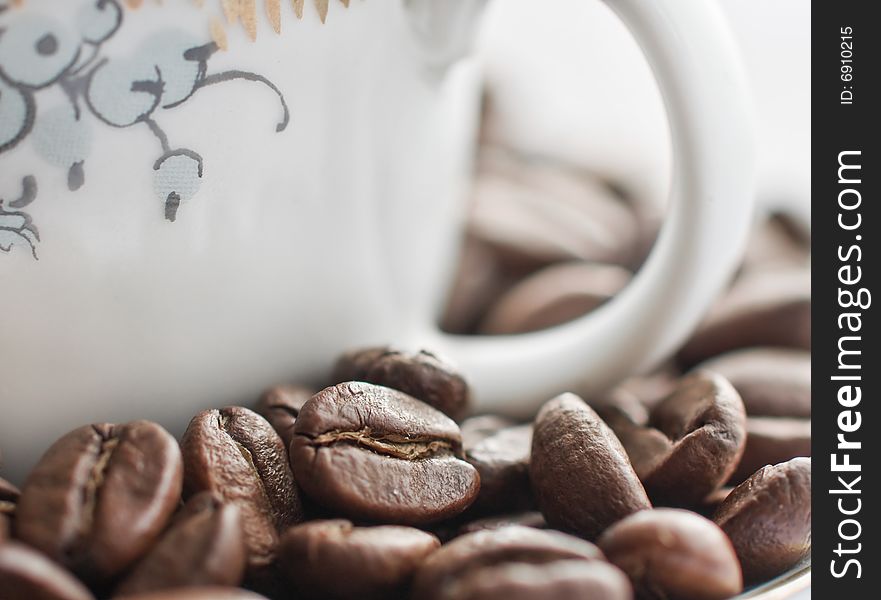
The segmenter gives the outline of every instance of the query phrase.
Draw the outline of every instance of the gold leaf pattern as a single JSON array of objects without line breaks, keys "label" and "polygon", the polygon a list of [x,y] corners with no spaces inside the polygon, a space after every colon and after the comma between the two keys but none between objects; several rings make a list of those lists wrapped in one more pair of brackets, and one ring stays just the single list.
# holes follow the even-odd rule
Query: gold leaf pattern
[{"label": "gold leaf pattern", "polygon": [[276,34],[280,34],[281,28],[280,0],[266,0],[266,11],[269,19]]},{"label": "gold leaf pattern", "polygon": [[329,4],[329,0],[315,0],[315,5],[319,15],[322,24],[325,23],[328,11]]},{"label": "gold leaf pattern", "polygon": [[220,50],[225,51],[228,49],[228,45],[226,33],[222,23],[217,17],[212,17],[210,24],[211,35],[212,39],[217,45]]},{"label": "gold leaf pattern", "polygon": [[296,15],[298,19],[302,19],[304,10],[304,6],[305,0],[292,0],[292,4]]}]

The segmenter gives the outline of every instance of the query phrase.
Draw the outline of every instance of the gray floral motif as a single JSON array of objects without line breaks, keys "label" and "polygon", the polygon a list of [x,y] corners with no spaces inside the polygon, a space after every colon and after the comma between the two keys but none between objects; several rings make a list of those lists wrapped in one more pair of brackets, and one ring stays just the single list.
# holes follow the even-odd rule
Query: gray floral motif
[{"label": "gray floral motif", "polygon": [[[128,56],[102,56],[102,45],[122,27],[124,13],[118,0],[86,0],[71,24],[47,15],[17,11],[0,0],[0,156],[30,137],[34,148],[46,161],[67,171],[68,188],[74,192],[85,184],[94,120],[117,129],[144,125],[156,137],[161,152],[153,164],[155,194],[163,204],[165,219],[174,222],[180,207],[198,193],[203,173],[203,159],[195,150],[173,146],[156,119],[158,112],[175,108],[190,99],[199,89],[236,78],[263,84],[277,96],[282,110],[275,131],[283,131],[289,123],[289,111],[281,91],[265,77],[251,72],[234,70],[208,74],[208,61],[218,49],[214,42],[204,43],[183,31],[164,30],[145,40]],[[28,243],[35,258],[39,235],[29,215],[20,210],[36,197],[36,181],[30,176],[24,178],[22,197],[5,205],[0,200],[0,250],[8,252],[15,243]],[[38,112],[36,99],[40,90],[58,85],[68,102]]]}]

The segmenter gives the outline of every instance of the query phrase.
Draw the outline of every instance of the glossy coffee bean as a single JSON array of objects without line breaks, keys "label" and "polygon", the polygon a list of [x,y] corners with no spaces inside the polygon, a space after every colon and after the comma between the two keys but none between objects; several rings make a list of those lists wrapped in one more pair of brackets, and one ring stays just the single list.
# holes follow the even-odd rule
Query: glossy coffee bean
[{"label": "glossy coffee bean", "polygon": [[487,414],[470,417],[464,420],[459,424],[463,443],[463,447],[467,450],[477,445],[484,439],[494,434],[503,429],[517,425],[517,422],[511,419],[500,415]]},{"label": "glossy coffee bean", "polygon": [[90,585],[103,586],[134,564],[154,543],[180,500],[182,473],[181,454],[176,440],[157,424],[146,421],[137,421],[121,425],[97,424],[78,428],[56,441],[43,456],[26,481],[16,510],[15,525],[17,537],[71,570]]},{"label": "glossy coffee bean", "polygon": [[368,348],[348,353],[340,358],[335,368],[334,383],[354,380],[367,382],[401,391],[437,409],[455,420],[462,419],[470,408],[470,393],[467,382],[454,367],[439,357],[425,350],[411,353],[387,347],[377,348]]},{"label": "glossy coffee bean", "polygon": [[259,415],[243,407],[229,407],[219,410],[207,410],[197,414],[190,423],[181,441],[185,467],[185,496],[190,497],[201,491],[210,491],[224,503],[235,505],[239,510],[249,566],[252,571],[262,569],[272,562],[278,540],[278,533],[303,519],[303,513],[297,486],[287,460],[287,452],[281,439],[269,423]]},{"label": "glossy coffee bean", "polygon": [[539,565],[512,563],[486,567],[469,572],[449,583],[441,596],[444,600],[633,600],[632,586],[622,571],[610,564],[601,561],[561,560]]},{"label": "glossy coffee bean", "polygon": [[480,476],[480,492],[471,509],[476,513],[494,513],[524,510],[535,507],[529,479],[529,466],[532,438],[532,426],[527,424],[503,429],[483,440],[466,451],[466,458],[477,470]]},{"label": "glossy coffee bean", "polygon": [[397,526],[355,527],[350,521],[343,520],[312,521],[289,529],[282,537],[279,549],[279,565],[300,598],[348,600],[367,600],[406,596],[413,576],[425,558],[440,546],[439,540],[433,535],[413,528]]},{"label": "glossy coffee bean", "polygon": [[701,364],[701,368],[715,372],[727,378],[741,396],[748,416],[790,417],[810,419],[811,415],[811,356],[809,351],[783,348],[751,348],[724,354]]},{"label": "glossy coffee bean", "polygon": [[732,545],[721,530],[711,521],[689,511],[673,509],[654,509],[634,514],[613,525],[600,537],[598,544],[609,560],[629,575],[640,598],[663,600],[670,598],[686,600],[724,600],[739,593],[742,588],[741,571]]},{"label": "glossy coffee bean", "polygon": [[241,583],[245,569],[246,555],[238,508],[232,504],[224,504],[210,492],[201,492],[191,498],[176,517],[172,525],[146,556],[137,565],[116,590],[116,596],[127,596],[153,591],[183,587],[214,586],[236,586]]},{"label": "glossy coffee bean", "polygon": [[631,276],[630,272],[618,266],[577,262],[549,266],[519,282],[498,299],[489,310],[480,327],[481,332],[487,334],[517,334],[544,329],[567,322],[590,312],[612,298],[626,286]]},{"label": "glossy coffee bean", "polygon": [[775,346],[810,350],[811,336],[811,299],[810,270],[802,269],[764,270],[749,274],[740,279],[713,308],[689,340],[679,352],[678,358],[683,366],[690,367],[710,358],[737,349],[758,346]]},{"label": "glossy coffee bean", "polygon": [[279,435],[286,449],[290,446],[293,436],[293,428],[296,418],[305,402],[309,400],[314,393],[313,389],[298,385],[279,385],[266,390],[261,396],[256,406],[255,411],[266,419]]},{"label": "glossy coffee bean", "polygon": [[[698,372],[681,379],[673,393],[654,408],[650,418],[651,428],[644,430],[639,444],[634,444],[631,437],[622,434],[622,441],[632,454],[631,458],[641,476],[649,496],[655,504],[678,506],[694,506],[729,479],[741,458],[746,439],[744,409],[737,392],[723,377],[707,372]],[[658,431],[666,437],[670,445],[662,455],[663,446]]]},{"label": "glossy coffee bean", "polygon": [[535,420],[530,468],[530,477],[539,508],[551,526],[574,532],[588,539],[594,539],[611,524],[638,510],[650,508],[650,503],[623,447],[612,431],[589,406],[574,394],[563,394],[546,403],[539,412]]},{"label": "glossy coffee bean", "polygon": [[427,558],[418,571],[414,580],[411,599],[437,600],[453,597],[457,580],[481,569],[514,563],[541,565],[557,561],[576,559],[584,561],[602,560],[603,555],[594,544],[560,532],[517,526],[509,526],[498,529],[481,531],[461,536],[446,544]]},{"label": "glossy coffee bean", "polygon": [[714,514],[713,519],[730,538],[742,566],[745,581],[749,584],[764,581],[782,573],[795,565],[810,553],[811,543],[811,458],[796,458],[784,463],[764,467],[732,491]]},{"label": "glossy coffee bean", "polygon": [[793,419],[770,417],[748,417],[746,423],[747,440],[744,451],[737,468],[729,480],[727,485],[739,485],[763,466],[781,463],[797,457],[811,457],[811,421],[807,419]]},{"label": "glossy coffee bean", "polygon": [[2,543],[10,537],[11,533],[11,522],[20,493],[18,489],[10,483],[0,477],[0,543]]},{"label": "glossy coffee bean", "polygon": [[302,409],[295,424],[295,438],[291,446],[290,459],[300,485],[312,499],[352,519],[403,525],[420,525],[447,519],[460,513],[474,501],[479,489],[479,477],[474,467],[464,461],[459,427],[441,412],[399,391],[363,382],[348,382],[327,388],[314,396]]},{"label": "glossy coffee bean", "polygon": [[526,511],[521,512],[498,515],[476,519],[461,526],[455,533],[455,537],[479,531],[499,529],[513,525],[535,528],[536,529],[548,529],[548,525],[542,514],[538,511]]},{"label": "glossy coffee bean", "polygon": [[267,600],[264,596],[242,589],[218,587],[191,587],[189,588],[181,588],[151,592],[126,597],[126,600]]},{"label": "glossy coffee bean", "polygon": [[0,598],[11,600],[94,600],[89,590],[66,570],[57,565],[41,553],[19,543],[11,542],[0,545]]}]

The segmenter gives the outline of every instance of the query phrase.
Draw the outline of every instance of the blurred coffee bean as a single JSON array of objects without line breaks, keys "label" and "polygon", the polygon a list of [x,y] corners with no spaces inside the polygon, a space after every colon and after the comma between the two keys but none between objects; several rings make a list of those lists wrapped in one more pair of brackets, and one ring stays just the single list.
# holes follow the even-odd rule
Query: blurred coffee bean
[{"label": "blurred coffee bean", "polygon": [[243,407],[229,407],[219,410],[214,409],[201,412],[192,419],[181,441],[185,467],[185,496],[190,497],[202,491],[210,491],[224,503],[235,505],[239,510],[251,577],[261,577],[263,571],[273,560],[279,532],[303,520],[303,512],[296,483],[288,463],[287,453],[281,438],[263,417]]},{"label": "blurred coffee bean", "polygon": [[474,333],[485,312],[501,294],[520,278],[520,274],[505,270],[490,247],[472,235],[465,235],[456,272],[453,277],[441,322],[442,330],[450,333],[461,334]]},{"label": "blurred coffee bean", "polygon": [[279,549],[280,568],[296,591],[298,599],[365,600],[406,597],[413,575],[425,558],[441,545],[434,535],[413,528],[398,526],[355,527],[350,521],[343,520],[311,521],[289,529],[282,537]]},{"label": "blurred coffee bean", "polygon": [[639,226],[632,212],[608,186],[594,177],[555,165],[544,164],[497,156],[491,166],[484,162],[474,182],[469,232],[495,249],[501,261],[513,269],[530,270],[553,263],[572,259],[629,266],[634,259],[639,241]]},{"label": "blurred coffee bean", "polygon": [[743,272],[759,269],[775,268],[780,266],[789,267],[804,267],[809,264],[810,254],[810,234],[789,216],[782,213],[776,213],[770,215],[759,223],[752,232],[747,245],[741,268]]},{"label": "blurred coffee bean", "polygon": [[741,564],[745,582],[749,584],[764,581],[782,573],[809,555],[811,547],[811,458],[796,458],[784,463],[764,467],[734,489],[716,511],[712,518],[730,538]]},{"label": "blurred coffee bean", "polygon": [[601,561],[559,560],[545,564],[532,564],[510,563],[486,567],[469,572],[450,583],[438,598],[449,600],[632,600],[633,592],[626,575],[612,565]]},{"label": "blurred coffee bean", "polygon": [[441,547],[424,561],[414,579],[411,597],[426,600],[437,600],[458,597],[454,595],[457,581],[476,571],[511,563],[542,565],[556,561],[576,559],[586,561],[603,560],[603,554],[594,544],[560,532],[517,526],[509,526],[500,529],[479,531],[459,537]]},{"label": "blurred coffee bean", "polygon": [[350,518],[391,524],[422,525],[452,517],[460,513],[474,501],[479,491],[479,476],[474,468],[464,460],[460,432],[456,423],[436,409],[397,390],[362,382],[349,382],[327,388],[314,396],[302,409],[295,424],[295,437],[290,450],[290,460],[301,486],[312,499]]},{"label": "blurred coffee bean", "polygon": [[747,440],[743,454],[737,468],[729,480],[727,485],[738,485],[764,466],[782,463],[794,458],[811,456],[811,421],[807,419],[792,419],[772,417],[748,417],[746,423]]},{"label": "blurred coffee bean", "polygon": [[310,388],[304,386],[287,384],[275,386],[265,391],[261,396],[254,410],[266,419],[279,435],[283,442],[285,449],[289,448],[293,435],[293,426],[299,411],[315,392]]},{"label": "blurred coffee bean", "polygon": [[141,593],[183,587],[214,586],[238,586],[242,580],[247,560],[238,508],[232,504],[224,504],[210,492],[201,492],[191,498],[176,517],[172,525],[153,548],[116,589],[116,596],[129,596]]},{"label": "blurred coffee bean", "polygon": [[398,390],[431,406],[455,420],[463,418],[470,408],[470,391],[467,383],[461,374],[453,366],[434,354],[425,350],[412,353],[387,347],[362,349],[344,354],[338,361],[334,371],[334,384],[349,381],[363,381]]},{"label": "blurred coffee bean", "polygon": [[644,481],[654,470],[673,450],[676,444],[666,434],[646,424],[641,425],[633,421],[629,414],[615,407],[607,407],[599,415],[613,431],[625,449],[633,468],[640,480]]},{"label": "blurred coffee bean", "polygon": [[618,522],[603,533],[598,544],[609,560],[628,574],[640,598],[658,600],[677,598],[692,600],[724,600],[739,593],[743,587],[740,567],[732,545],[720,528],[711,521],[689,511],[673,509],[654,509],[636,513]]},{"label": "blurred coffee bean", "polygon": [[532,437],[532,425],[527,424],[503,429],[487,437],[477,444],[466,450],[466,460],[476,468],[480,478],[480,492],[470,510],[476,513],[494,513],[519,511],[533,508],[535,504],[531,490],[529,475],[529,466]]},{"label": "blurred coffee bean", "polygon": [[456,532],[455,537],[479,531],[490,530],[494,530],[513,525],[529,527],[540,529],[548,529],[548,525],[543,516],[539,511],[527,511],[486,517],[471,521],[461,526]]},{"label": "blurred coffee bean", "polygon": [[464,447],[466,451],[480,443],[484,439],[494,434],[503,429],[517,425],[516,421],[504,416],[492,414],[485,414],[467,418],[460,423],[460,429]]},{"label": "blurred coffee bean", "polygon": [[590,312],[612,298],[626,286],[630,279],[630,272],[618,266],[579,262],[549,266],[521,281],[505,293],[489,310],[480,327],[481,332],[487,334],[514,334],[540,330],[567,322]]},{"label": "blurred coffee bean", "polygon": [[809,351],[783,348],[749,348],[728,353],[704,362],[700,367],[720,374],[730,381],[742,398],[748,416],[792,417],[811,418],[811,355]]},{"label": "blurred coffee bean", "polygon": [[711,518],[721,504],[727,497],[734,488],[726,486],[713,491],[692,509],[705,518]]},{"label": "blurred coffee bean", "polygon": [[564,394],[547,402],[538,413],[534,425],[530,470],[530,477],[538,505],[550,525],[576,533],[588,539],[594,539],[611,524],[634,512],[651,507],[642,484],[639,480],[622,445],[611,430],[589,406],[574,394]]},{"label": "blurred coffee bean", "polygon": [[181,588],[151,592],[126,597],[126,600],[267,600],[264,596],[243,589],[219,587],[191,587],[189,588]]},{"label": "blurred coffee bean", "polygon": [[756,346],[777,346],[810,350],[811,336],[811,294],[810,271],[806,269],[775,269],[752,272],[739,279],[711,310],[702,323],[678,354],[678,359],[683,366],[690,367],[712,357],[737,349]]},{"label": "blurred coffee bean", "polygon": [[180,500],[182,476],[181,454],[176,440],[157,424],[146,421],[136,421],[122,425],[98,424],[81,427],[62,437],[45,453],[25,482],[16,510],[15,527],[17,537],[68,568],[90,585],[102,587],[131,566],[153,545]]},{"label": "blurred coffee bean", "polygon": [[649,418],[649,412],[645,405],[640,401],[636,395],[625,388],[619,386],[598,399],[592,400],[589,403],[604,421],[611,426],[611,421],[622,418],[636,425],[647,425]]},{"label": "blurred coffee bean", "polygon": [[18,489],[10,483],[0,477],[0,543],[2,543],[10,537],[11,533],[11,522],[20,493]]},{"label": "blurred coffee bean", "polygon": [[[655,369],[651,374],[633,376],[623,381],[615,390],[634,395],[649,411],[673,391],[682,375],[681,371],[672,364],[667,364]],[[640,419],[634,419],[638,424]]]},{"label": "blurred coffee bean", "polygon": [[[663,445],[659,443],[633,445],[628,435],[622,441],[634,453],[631,459],[640,473],[648,495],[655,504],[678,506],[693,506],[727,481],[736,467],[742,455],[746,439],[744,410],[742,402],[733,387],[721,376],[705,371],[694,373],[680,380],[672,394],[656,406],[651,413],[649,426],[665,435],[672,444],[666,453],[659,456],[651,456],[647,448],[663,449]],[[649,430],[646,435],[657,436]]]},{"label": "blurred coffee bean", "polygon": [[0,545],[0,598],[7,600],[95,600],[88,589],[67,571],[50,560],[43,554],[19,543],[10,542]]}]

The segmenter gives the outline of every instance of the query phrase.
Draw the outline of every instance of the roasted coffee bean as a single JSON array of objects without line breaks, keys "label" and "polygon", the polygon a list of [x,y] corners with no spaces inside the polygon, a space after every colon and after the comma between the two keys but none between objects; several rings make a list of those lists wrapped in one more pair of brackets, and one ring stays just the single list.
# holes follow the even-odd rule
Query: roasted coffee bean
[{"label": "roasted coffee bean", "polygon": [[271,424],[282,440],[286,449],[290,446],[293,436],[293,425],[300,410],[305,403],[314,394],[314,390],[300,385],[279,385],[269,389],[262,394],[256,406],[256,412],[262,416]]},{"label": "roasted coffee bean", "polygon": [[600,398],[589,403],[603,420],[611,426],[611,421],[622,419],[637,425],[646,425],[649,420],[649,412],[645,405],[639,400],[635,394],[622,386],[609,392]]},{"label": "roasted coffee bean", "polygon": [[527,424],[503,429],[488,437],[466,451],[466,458],[477,470],[480,476],[480,492],[471,509],[476,513],[496,513],[531,509],[535,505],[530,485],[529,474],[529,463],[532,439],[532,426]]},{"label": "roasted coffee bean", "polygon": [[690,600],[724,600],[742,591],[741,571],[731,543],[714,523],[692,512],[674,509],[654,509],[634,514],[613,525],[600,537],[598,544],[609,560],[628,574],[640,598],[663,600],[674,598]]},{"label": "roasted coffee bean", "polygon": [[242,589],[218,587],[191,587],[189,588],[181,588],[151,592],[126,597],[126,600],[267,600],[264,596]]},{"label": "roasted coffee bean", "polygon": [[480,327],[481,332],[487,334],[515,334],[540,330],[567,322],[590,312],[612,298],[626,286],[631,276],[629,271],[617,266],[592,263],[577,262],[549,266],[521,281],[505,293],[489,310]]},{"label": "roasted coffee bean", "polygon": [[737,392],[724,378],[709,372],[698,372],[681,379],[674,392],[651,411],[650,426],[639,431],[622,432],[620,437],[653,503],[662,505],[685,506],[695,505],[729,479],[741,458],[746,440],[744,408]]},{"label": "roasted coffee bean", "polygon": [[563,394],[546,403],[539,412],[535,420],[530,468],[530,477],[538,505],[550,525],[576,533],[588,539],[594,539],[611,524],[638,510],[650,508],[650,503],[622,445],[611,430],[589,406],[574,394]]},{"label": "roasted coffee bean", "polygon": [[811,340],[811,304],[810,271],[806,269],[778,269],[751,273],[738,280],[722,299],[715,305],[691,338],[679,352],[678,359],[683,366],[690,367],[712,357],[737,349],[758,346],[777,346],[810,350]]},{"label": "roasted coffee bean", "polygon": [[737,468],[729,480],[727,485],[739,485],[763,466],[781,463],[797,457],[811,457],[811,421],[807,419],[791,419],[771,417],[748,417],[746,423],[747,440],[744,451]]},{"label": "roasted coffee bean", "polygon": [[192,497],[177,516],[173,524],[146,556],[125,579],[116,591],[116,596],[128,596],[152,591],[182,587],[211,586],[235,586],[241,583],[245,568],[246,556],[238,508],[232,504],[224,504],[210,492],[201,492]]},{"label": "roasted coffee bean", "polygon": [[712,492],[692,509],[703,517],[711,518],[721,504],[727,497],[733,489],[732,487],[725,486]]},{"label": "roasted coffee bean", "polygon": [[786,214],[777,213],[771,215],[760,223],[751,234],[742,263],[741,270],[745,272],[760,269],[776,268],[780,266],[799,267],[808,266],[811,248],[810,233]]},{"label": "roasted coffee bean", "polygon": [[287,575],[299,598],[350,600],[365,600],[404,597],[409,588],[413,575],[425,558],[440,546],[439,540],[433,535],[413,528],[397,526],[355,527],[350,521],[343,520],[312,521],[289,529],[282,537],[279,549],[279,564],[282,571]]},{"label": "roasted coffee bean", "polygon": [[425,350],[411,353],[386,347],[382,348],[368,348],[343,355],[338,362],[335,371],[334,384],[352,380],[363,381],[399,390],[437,409],[455,420],[460,420],[470,409],[470,394],[468,385],[462,376],[454,367],[437,356]]},{"label": "roasted coffee bean", "polygon": [[[672,365],[667,365],[650,374],[631,377],[622,382],[614,391],[631,394],[649,410],[655,406],[673,391],[682,375],[680,371]],[[638,423],[643,423],[638,419],[633,419]]]},{"label": "roasted coffee bean", "polygon": [[730,538],[742,566],[744,578],[747,584],[764,581],[782,573],[809,555],[811,547],[811,458],[796,458],[784,463],[764,467],[734,489],[716,511],[712,518]]},{"label": "roasted coffee bean", "polygon": [[252,573],[261,570],[272,562],[280,531],[303,520],[303,513],[297,486],[287,460],[287,453],[281,439],[269,423],[259,415],[243,407],[228,407],[220,410],[207,410],[197,414],[190,423],[181,442],[185,467],[184,490],[188,497],[205,490],[211,491],[226,504],[237,505],[240,514],[249,567]]},{"label": "roasted coffee bean", "polygon": [[811,415],[811,356],[809,351],[779,348],[751,348],[725,354],[705,362],[700,367],[717,373],[728,379],[741,396],[748,416],[795,417],[810,419]]},{"label": "roasted coffee bean", "polygon": [[10,542],[0,545],[0,598],[7,600],[94,600],[89,590],[66,570],[57,565],[41,553],[21,544]]},{"label": "roasted coffee bean", "polygon": [[543,516],[539,511],[526,511],[524,512],[512,513],[481,518],[467,523],[459,528],[456,532],[455,537],[479,531],[499,529],[513,525],[536,528],[534,529],[548,529],[548,525]]},{"label": "roasted coffee bean", "polygon": [[469,572],[449,583],[440,598],[448,600],[633,600],[632,587],[624,573],[612,565],[601,561],[561,560],[539,565],[513,563],[487,567]]},{"label": "roasted coffee bean", "polygon": [[136,421],[122,425],[96,424],[79,428],[59,439],[43,456],[26,481],[16,510],[15,525],[17,537],[73,571],[88,584],[100,587],[109,583],[144,555],[158,537],[180,500],[182,475],[181,454],[176,440],[157,424],[146,421]]},{"label": "roasted coffee bean", "polygon": [[0,477],[0,544],[10,537],[11,531],[11,521],[20,493],[18,489],[10,483]]},{"label": "roasted coffee bean", "polygon": [[473,502],[479,491],[479,477],[475,469],[463,459],[460,430],[455,422],[433,408],[397,390],[361,382],[348,382],[327,388],[314,396],[302,409],[295,424],[295,436],[290,453],[291,463],[301,486],[312,499],[350,518],[392,524],[421,525],[456,516]]},{"label": "roasted coffee bean", "polygon": [[494,434],[503,429],[517,425],[515,420],[499,415],[487,414],[470,417],[460,423],[460,427],[463,446],[466,451],[480,443],[484,439]]},{"label": "roasted coffee bean", "polygon": [[613,189],[595,176],[574,170],[536,163],[498,154],[482,157],[472,194],[473,203],[469,227],[470,233],[491,246],[508,269],[530,270],[556,262],[573,260],[630,265],[638,251],[640,231],[635,216]]},{"label": "roasted coffee bean", "polygon": [[496,566],[513,563],[542,565],[556,561],[576,559],[587,561],[603,559],[603,554],[594,544],[557,531],[542,530],[518,526],[510,526],[499,529],[479,531],[459,537],[443,546],[426,559],[418,571],[414,580],[411,597],[427,600],[439,600],[451,597],[457,580],[466,577],[469,573]]}]

